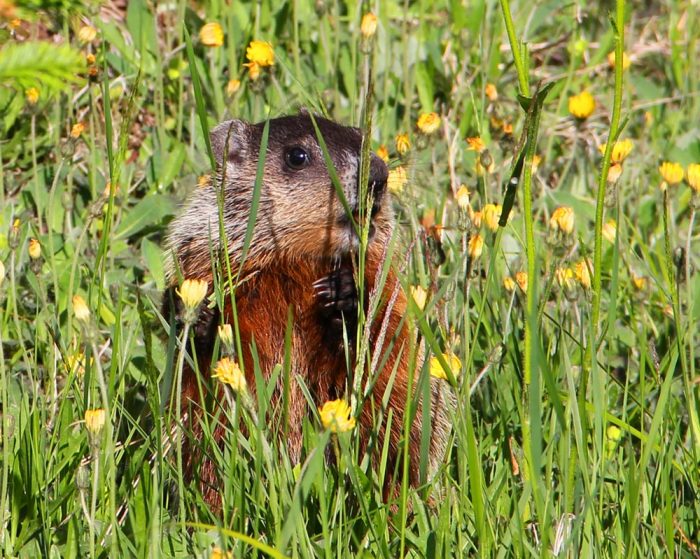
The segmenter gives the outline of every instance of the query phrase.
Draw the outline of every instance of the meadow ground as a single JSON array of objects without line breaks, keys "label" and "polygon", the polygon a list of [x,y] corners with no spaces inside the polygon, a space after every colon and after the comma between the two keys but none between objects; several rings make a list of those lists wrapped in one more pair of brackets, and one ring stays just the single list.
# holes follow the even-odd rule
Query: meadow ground
[{"label": "meadow ground", "polygon": [[[700,239],[696,213],[700,205],[699,16],[697,2],[509,2],[505,0],[387,2],[150,2],[0,1],[0,428],[0,555],[7,557],[223,557],[512,557],[700,557],[700,303]],[[162,243],[167,226],[187,194],[212,171],[203,129],[232,116],[254,121],[294,111],[302,105],[346,124],[370,127],[371,146],[388,157],[398,228],[392,247],[404,287],[414,295],[410,315],[427,353],[420,378],[441,373],[457,397],[450,450],[433,478],[384,504],[379,481],[384,472],[359,456],[355,430],[331,435],[310,404],[301,467],[289,462],[284,445],[266,430],[266,398],[238,409],[250,435],[231,430],[222,450],[204,433],[201,442],[221,470],[223,511],[212,513],[177,464],[177,416],[168,404],[189,344],[169,333],[160,311],[160,295],[166,284]],[[337,467],[325,467],[324,447],[337,454]],[[275,60],[262,44],[248,51],[251,40],[270,42]],[[349,388],[348,401],[354,404],[360,384]],[[360,363],[370,363],[366,350],[359,348]],[[512,173],[521,180],[504,192]],[[226,387],[231,402],[241,395]]]}]

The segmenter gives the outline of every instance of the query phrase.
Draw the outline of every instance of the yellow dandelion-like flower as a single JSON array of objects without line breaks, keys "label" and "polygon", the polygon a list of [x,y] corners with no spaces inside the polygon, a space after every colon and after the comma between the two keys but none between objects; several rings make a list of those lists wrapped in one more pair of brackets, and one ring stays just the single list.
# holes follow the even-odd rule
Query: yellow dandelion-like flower
[{"label": "yellow dandelion-like flower", "polygon": [[440,125],[441,120],[439,115],[434,112],[430,112],[421,114],[418,119],[417,124],[419,131],[426,135],[432,134],[438,130]]},{"label": "yellow dandelion-like flower", "polygon": [[575,264],[574,269],[574,275],[576,279],[584,289],[591,289],[591,277],[589,269],[590,262],[587,262],[586,260],[582,260]]},{"label": "yellow dandelion-like flower", "polygon": [[569,290],[573,289],[574,285],[574,273],[572,269],[567,267],[560,267],[555,270],[555,278],[560,288]]},{"label": "yellow dandelion-like flower", "polygon": [[469,217],[475,229],[479,229],[481,227],[482,217],[482,211],[474,211],[471,206],[468,206]]},{"label": "yellow dandelion-like flower", "polygon": [[28,252],[31,259],[36,260],[41,257],[41,245],[38,240],[33,238],[29,242]]},{"label": "yellow dandelion-like flower", "polygon": [[196,310],[207,294],[208,288],[208,282],[204,280],[192,279],[186,279],[176,292],[181,299],[187,310]]},{"label": "yellow dandelion-like flower", "polygon": [[520,271],[515,274],[515,280],[518,285],[523,292],[527,292],[528,286],[528,273],[524,271]]},{"label": "yellow dandelion-like flower", "polygon": [[482,236],[478,234],[474,234],[470,239],[468,243],[468,254],[471,259],[476,260],[482,255],[484,243],[484,240]]},{"label": "yellow dandelion-like flower", "polygon": [[608,171],[607,179],[606,179],[609,184],[614,185],[619,179],[623,171],[623,166],[619,163],[615,163],[611,165]]},{"label": "yellow dandelion-like flower", "polygon": [[30,87],[25,92],[25,96],[27,101],[30,105],[34,105],[38,102],[40,94],[38,89],[34,87]]},{"label": "yellow dandelion-like flower", "polygon": [[221,25],[216,22],[209,22],[202,26],[199,33],[199,37],[201,42],[204,46],[217,48],[222,46],[224,42],[224,33]]},{"label": "yellow dandelion-like flower", "polygon": [[[616,64],[616,52],[612,50],[607,56],[607,60],[610,67],[614,68]],[[627,54],[623,52],[622,61],[622,69],[627,70],[631,65],[631,60]]]},{"label": "yellow dandelion-like flower", "polygon": [[78,34],[78,38],[80,42],[84,44],[92,42],[96,38],[97,34],[97,30],[93,27],[89,25],[84,25],[79,29]]},{"label": "yellow dandelion-like flower", "polygon": [[616,224],[615,220],[609,220],[603,225],[602,232],[603,237],[610,243],[614,243],[616,237],[617,231]]},{"label": "yellow dandelion-like flower", "polygon": [[575,218],[573,208],[566,206],[556,208],[550,219],[549,227],[555,231],[562,231],[563,233],[568,235],[572,233],[574,229],[574,224]]},{"label": "yellow dandelion-like flower", "polygon": [[509,122],[504,122],[502,128],[503,133],[507,135],[512,135],[514,130],[513,124]]},{"label": "yellow dandelion-like flower", "polygon": [[340,399],[326,402],[319,410],[321,421],[324,428],[336,433],[348,432],[354,428],[356,424],[355,418],[351,416],[352,410],[350,406],[344,401]]},{"label": "yellow dandelion-like flower", "polygon": [[395,138],[395,143],[396,149],[399,155],[403,155],[407,153],[411,148],[411,143],[408,134],[398,134]]},{"label": "yellow dandelion-like flower", "polygon": [[[634,147],[632,140],[628,139],[617,141],[613,146],[611,156],[611,161],[614,163],[622,163],[631,152]],[[604,154],[608,144],[604,143],[598,146],[598,148],[602,156]]]},{"label": "yellow dandelion-like flower", "polygon": [[11,31],[14,31],[19,28],[22,24],[22,20],[18,18],[14,18],[9,21],[8,26]]},{"label": "yellow dandelion-like flower", "polygon": [[102,408],[97,408],[95,409],[90,409],[86,410],[84,418],[86,428],[91,435],[95,437],[101,433],[106,423],[106,411]]},{"label": "yellow dandelion-like flower", "polygon": [[687,169],[687,180],[690,187],[696,194],[700,194],[700,164],[693,163],[689,165]]},{"label": "yellow dandelion-like flower", "polygon": [[516,284],[514,280],[511,276],[505,276],[503,280],[503,286],[506,291],[511,292],[515,289]]},{"label": "yellow dandelion-like flower", "polygon": [[535,154],[533,157],[532,166],[532,174],[536,174],[542,161],[542,157],[539,155]]},{"label": "yellow dandelion-like flower", "polygon": [[490,231],[494,232],[498,230],[500,217],[502,212],[502,206],[494,204],[486,204],[482,209],[483,220],[486,226]]},{"label": "yellow dandelion-like flower", "polygon": [[487,83],[485,87],[485,93],[487,98],[492,102],[496,101],[498,98],[498,94],[497,89],[495,85],[491,83]]},{"label": "yellow dandelion-like flower", "polygon": [[232,559],[233,557],[232,552],[226,552],[222,550],[222,549],[218,547],[214,547],[210,552],[209,559]]},{"label": "yellow dandelion-like flower", "polygon": [[85,130],[87,126],[83,123],[79,122],[72,126],[70,134],[71,137],[75,139],[79,138]]},{"label": "yellow dandelion-like flower", "polygon": [[362,36],[368,39],[375,35],[376,31],[377,31],[378,21],[377,17],[373,13],[369,12],[362,17],[360,29]]},{"label": "yellow dandelion-like flower", "polygon": [[459,209],[463,211],[467,211],[469,207],[470,195],[468,190],[465,185],[461,185],[457,192],[456,198]]},{"label": "yellow dandelion-like flower", "polygon": [[86,63],[89,65],[91,65],[95,64],[96,60],[96,56],[94,54],[90,53],[86,53],[85,55]]},{"label": "yellow dandelion-like flower", "polygon": [[680,183],[684,177],[684,171],[682,167],[679,163],[664,161],[659,168],[659,171],[665,182],[666,183],[671,186]]},{"label": "yellow dandelion-like flower", "polygon": [[[429,362],[429,371],[431,376],[435,378],[447,380],[448,378],[447,372],[443,367],[437,357],[433,356]],[[454,377],[459,376],[462,366],[461,360],[453,353],[443,353],[442,355],[449,367]]]},{"label": "yellow dandelion-like flower", "polygon": [[268,41],[253,40],[246,49],[246,57],[250,62],[254,62],[262,67],[266,67],[274,65],[275,59],[274,51],[272,45]]},{"label": "yellow dandelion-like flower", "polygon": [[217,362],[212,377],[217,379],[224,384],[230,387],[234,392],[243,393],[247,390],[247,385],[245,377],[238,363],[227,357],[224,357]]},{"label": "yellow dandelion-like flower", "polygon": [[90,316],[90,311],[87,305],[85,300],[82,296],[78,295],[74,295],[72,298],[73,311],[75,316],[78,321],[85,323],[89,320]]},{"label": "yellow dandelion-like flower", "polygon": [[239,90],[241,85],[241,81],[238,79],[232,79],[227,82],[226,91],[226,92],[228,96],[232,96]]},{"label": "yellow dandelion-like flower", "polygon": [[595,109],[595,101],[592,95],[587,91],[583,91],[582,93],[569,97],[568,106],[569,112],[578,119],[583,120],[591,116]]},{"label": "yellow dandelion-like flower", "polygon": [[385,163],[389,161],[389,153],[387,148],[385,145],[381,145],[377,148],[376,153],[376,155],[385,162]]},{"label": "yellow dandelion-like flower", "polygon": [[242,65],[248,68],[248,76],[251,81],[256,81],[260,77],[262,72],[261,67],[258,63],[254,62],[250,62]]},{"label": "yellow dandelion-like flower", "polygon": [[647,278],[643,276],[632,275],[631,280],[634,287],[637,291],[644,291],[647,286]]},{"label": "yellow dandelion-like flower", "polygon": [[410,286],[410,293],[414,301],[419,309],[423,310],[425,306],[427,299],[427,291],[423,287],[419,286]]},{"label": "yellow dandelion-like flower", "polygon": [[219,338],[225,347],[231,348],[233,345],[233,330],[231,324],[222,324],[217,327],[217,330]]},{"label": "yellow dandelion-like flower", "polygon": [[469,151],[475,151],[479,153],[483,152],[486,148],[485,144],[479,135],[475,137],[470,137],[466,138],[466,143],[467,141]]},{"label": "yellow dandelion-like flower", "polygon": [[404,167],[400,166],[393,169],[389,170],[387,182],[387,189],[391,192],[395,194],[401,193],[405,186],[408,181],[407,173]]}]

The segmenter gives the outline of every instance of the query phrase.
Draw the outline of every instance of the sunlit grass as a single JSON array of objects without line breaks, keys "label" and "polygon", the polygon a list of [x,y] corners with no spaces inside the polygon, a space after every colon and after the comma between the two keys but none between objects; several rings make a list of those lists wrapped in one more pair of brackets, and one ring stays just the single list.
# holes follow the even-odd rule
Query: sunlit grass
[{"label": "sunlit grass", "polygon": [[[697,84],[698,20],[693,6],[670,1],[643,7],[619,0],[611,13],[599,5],[494,1],[345,5],[317,2],[208,4],[195,10],[184,0],[155,7],[137,0],[126,9],[73,2],[51,11],[3,6],[0,15],[0,397],[2,436],[0,459],[0,547],[2,556],[217,556],[216,552],[277,557],[658,556],[694,557],[700,553],[700,406],[698,396],[700,285],[697,210],[700,206],[700,107]],[[302,384],[308,403],[302,464],[290,461],[284,442],[269,431],[270,402],[241,388],[234,366],[241,349],[235,329],[217,342],[214,361],[226,364],[200,390],[223,395],[201,419],[201,434],[180,425],[178,375],[192,359],[190,330],[170,331],[160,298],[168,282],[162,244],[166,227],[191,189],[212,186],[210,128],[230,116],[257,122],[303,107],[366,131],[366,150],[384,148],[398,226],[389,251],[410,300],[408,317],[425,351],[415,386],[421,391],[431,373],[457,397],[450,447],[435,476],[415,490],[404,483],[391,503],[384,502],[380,483],[388,473],[385,447],[374,464],[360,453],[351,411],[363,397],[366,368],[359,363],[346,399],[327,408]],[[186,480],[181,453],[194,444],[211,458],[219,471],[222,511],[210,511],[196,482]],[[222,305],[238,278],[230,268],[216,275],[213,300]],[[377,359],[358,335],[357,360],[376,369]],[[272,376],[291,382],[291,351]],[[212,437],[218,421],[228,425],[221,446]],[[417,343],[411,359],[421,362]]]}]

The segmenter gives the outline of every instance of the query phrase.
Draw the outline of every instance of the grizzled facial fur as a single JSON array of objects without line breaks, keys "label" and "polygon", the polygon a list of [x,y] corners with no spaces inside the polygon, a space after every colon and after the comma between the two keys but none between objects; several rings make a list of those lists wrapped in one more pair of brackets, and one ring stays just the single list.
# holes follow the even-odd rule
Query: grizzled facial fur
[{"label": "grizzled facial fur", "polygon": [[[261,249],[261,244],[278,255],[296,258],[338,257],[356,248],[358,240],[350,219],[336,192],[311,117],[304,113],[270,120],[268,143],[253,246]],[[212,146],[219,166],[219,183],[225,186],[224,207],[227,231],[238,221],[238,230],[244,230],[249,216],[262,137],[265,123],[251,124],[236,120],[221,123],[211,133]],[[343,126],[321,117],[315,117],[354,219],[358,218],[360,195],[358,182],[362,136],[360,129]],[[384,162],[372,153],[370,164],[369,187],[373,195],[371,237],[376,238],[378,228],[384,239],[391,225],[391,218],[385,194],[388,171]],[[230,231],[229,238],[236,236],[236,231]]]}]

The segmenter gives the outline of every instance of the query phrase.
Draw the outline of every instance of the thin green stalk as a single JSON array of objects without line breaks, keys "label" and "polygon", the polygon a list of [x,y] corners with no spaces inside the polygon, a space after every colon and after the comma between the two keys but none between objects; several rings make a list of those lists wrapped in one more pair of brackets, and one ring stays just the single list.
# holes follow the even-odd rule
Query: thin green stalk
[{"label": "thin green stalk", "polygon": [[519,44],[517,40],[509,4],[509,0],[502,0],[500,2],[504,18],[504,21],[512,53],[514,58],[514,62],[518,76],[520,91],[521,95],[529,96],[529,83],[527,74],[521,53]]},{"label": "thin green stalk", "polygon": [[592,334],[586,354],[585,368],[590,368],[596,360],[592,358],[596,352],[597,340],[597,332],[600,316],[602,276],[602,231],[604,215],[604,205],[608,174],[611,164],[612,151],[620,131],[620,121],[623,87],[624,24],[625,0],[616,0],[616,16],[615,23],[616,43],[615,54],[617,62],[615,66],[615,84],[613,106],[610,129],[600,173],[596,201],[595,224],[594,233],[595,237],[592,288],[593,295],[591,321],[591,330]]}]

